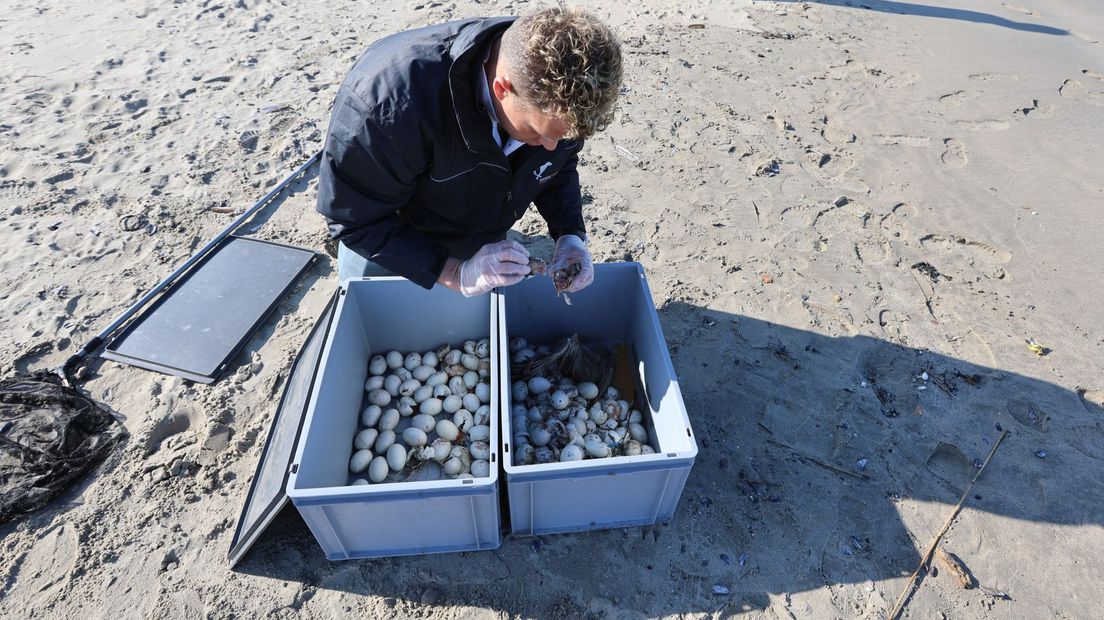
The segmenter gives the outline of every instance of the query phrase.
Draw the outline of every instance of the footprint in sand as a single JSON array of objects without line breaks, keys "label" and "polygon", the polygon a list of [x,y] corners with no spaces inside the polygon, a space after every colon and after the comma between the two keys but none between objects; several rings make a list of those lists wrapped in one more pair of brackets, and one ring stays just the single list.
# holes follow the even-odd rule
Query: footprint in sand
[{"label": "footprint in sand", "polygon": [[162,418],[153,426],[145,442],[145,455],[149,456],[157,452],[167,440],[175,436],[191,432],[193,433],[198,421],[195,412],[188,408],[181,408]]},{"label": "footprint in sand", "polygon": [[1095,105],[1104,105],[1104,92],[1086,88],[1080,81],[1073,79],[1067,79],[1062,83],[1058,89],[1059,93],[1062,97],[1068,98],[1074,101],[1081,101]]},{"label": "footprint in sand", "polygon": [[1044,432],[1048,430],[1050,417],[1033,404],[1029,402],[1017,400],[1011,400],[1006,404],[1006,408],[1009,414],[1022,426]]},{"label": "footprint in sand", "polygon": [[1078,387],[1076,391],[1083,406],[1087,411],[1093,414],[1104,415],[1104,391],[1089,389]]},{"label": "footprint in sand", "polygon": [[971,459],[960,449],[954,444],[941,442],[928,458],[925,465],[930,472],[950,484],[957,490],[962,491],[969,482],[976,470]]},{"label": "footprint in sand", "polygon": [[896,236],[901,236],[902,230],[915,215],[917,211],[915,207],[906,203],[898,203],[887,213],[881,216],[879,220],[879,225],[885,230]]},{"label": "footprint in sand", "polygon": [[948,237],[940,235],[928,234],[920,239],[921,244],[925,246],[933,246],[962,255],[972,262],[979,261],[1004,264],[1010,261],[1012,257],[1011,252],[995,246],[953,235]]},{"label": "footprint in sand", "polygon": [[1104,74],[1090,69],[1083,69],[1082,74],[1088,77],[1103,81],[1104,81]]},{"label": "footprint in sand", "polygon": [[969,100],[977,97],[978,93],[973,91],[959,90],[941,96],[938,98],[938,102],[943,105],[952,106],[958,106]]},{"label": "footprint in sand", "polygon": [[962,167],[966,165],[968,161],[964,144],[956,139],[952,138],[948,138],[943,140],[945,149],[941,156],[941,161],[945,164],[952,167]]},{"label": "footprint in sand", "polygon": [[1104,461],[1104,429],[1099,424],[1082,426],[1071,429],[1069,442],[1072,447],[1082,454],[1093,459]]}]

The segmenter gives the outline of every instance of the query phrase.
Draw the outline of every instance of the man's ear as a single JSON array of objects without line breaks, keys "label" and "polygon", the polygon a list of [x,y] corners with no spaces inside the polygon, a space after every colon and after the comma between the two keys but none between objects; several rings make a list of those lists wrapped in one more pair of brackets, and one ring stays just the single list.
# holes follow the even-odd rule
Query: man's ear
[{"label": "man's ear", "polygon": [[512,85],[509,79],[503,76],[496,76],[492,84],[492,93],[497,100],[502,101],[507,95],[507,93],[514,93]]}]

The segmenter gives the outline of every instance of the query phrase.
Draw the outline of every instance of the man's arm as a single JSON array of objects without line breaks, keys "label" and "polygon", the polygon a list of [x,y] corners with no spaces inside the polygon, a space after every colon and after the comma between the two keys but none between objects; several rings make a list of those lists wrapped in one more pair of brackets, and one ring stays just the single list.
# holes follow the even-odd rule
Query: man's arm
[{"label": "man's arm", "polygon": [[356,252],[427,289],[437,282],[446,264],[448,251],[411,227],[397,213],[413,195],[418,175],[427,167],[425,148],[417,128],[417,119],[405,118],[388,103],[369,105],[353,92],[343,89],[336,100],[322,160],[317,209],[327,219],[331,236]]},{"label": "man's arm", "polygon": [[585,240],[585,226],[582,215],[582,201],[577,169],[578,153],[584,143],[580,139],[574,147],[568,159],[554,178],[550,180],[534,201],[540,213],[549,225],[549,234],[554,240],[565,234],[573,234]]}]

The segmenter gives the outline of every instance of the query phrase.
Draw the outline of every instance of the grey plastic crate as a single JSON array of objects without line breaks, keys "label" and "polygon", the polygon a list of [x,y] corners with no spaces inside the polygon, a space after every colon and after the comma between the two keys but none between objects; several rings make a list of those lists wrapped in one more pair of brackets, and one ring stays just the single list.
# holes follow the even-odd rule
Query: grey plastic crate
[{"label": "grey plastic crate", "polygon": [[[506,479],[511,532],[520,536],[650,524],[671,520],[698,450],[642,267],[637,263],[597,264],[594,284],[577,294],[570,294],[571,306],[556,297],[550,278],[535,277],[502,290],[499,297],[499,334],[502,461]],[[584,341],[621,341],[628,347],[640,377],[639,388],[645,402],[637,402],[647,418],[650,442],[657,454],[546,464],[513,466],[510,449],[512,434],[508,339],[520,335],[532,343],[551,343],[574,332]]]},{"label": "grey plastic crate", "polygon": [[468,339],[491,338],[491,411],[498,412],[497,337],[497,307],[492,295],[465,298],[440,286],[428,291],[399,277],[352,279],[345,284],[331,325],[286,491],[330,560],[490,549],[500,546],[501,538],[498,486],[498,425],[491,421],[491,470],[488,478],[348,486],[348,464],[361,407],[369,357],[378,352],[431,350],[445,343],[456,345]]}]

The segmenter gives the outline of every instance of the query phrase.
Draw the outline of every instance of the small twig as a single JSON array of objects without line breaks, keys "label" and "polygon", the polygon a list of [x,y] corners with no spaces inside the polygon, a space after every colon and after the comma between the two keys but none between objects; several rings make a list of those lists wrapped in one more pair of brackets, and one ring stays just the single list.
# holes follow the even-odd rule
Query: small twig
[{"label": "small twig", "polygon": [[841,468],[808,455],[791,446],[767,438],[767,442],[790,450],[796,455],[822,467],[837,473],[863,480],[870,480],[869,476],[865,474],[858,474]]},{"label": "small twig", "polygon": [[936,550],[936,556],[941,562],[949,573],[951,573],[960,583],[964,589],[969,589],[973,584],[973,580],[963,562],[953,554],[948,552],[942,548]]},{"label": "small twig", "polygon": [[891,612],[888,616],[888,620],[895,620],[903,609],[905,601],[914,588],[918,576],[929,563],[939,542],[957,516],[969,495],[974,484],[984,471],[999,447],[1009,432],[1005,430],[1001,434],[980,468],[967,486],[960,499],[950,514],[943,526],[935,536],[917,568],[913,573]]}]

